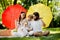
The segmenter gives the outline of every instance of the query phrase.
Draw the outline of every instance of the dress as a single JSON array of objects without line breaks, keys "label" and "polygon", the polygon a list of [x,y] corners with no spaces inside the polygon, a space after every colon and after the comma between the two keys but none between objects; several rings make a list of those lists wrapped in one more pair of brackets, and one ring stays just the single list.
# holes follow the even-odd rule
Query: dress
[{"label": "dress", "polygon": [[27,35],[28,32],[24,24],[26,21],[26,19],[25,19],[21,21],[19,25],[17,21],[17,28],[18,26],[17,32],[12,32],[12,35],[15,36],[23,37]]}]

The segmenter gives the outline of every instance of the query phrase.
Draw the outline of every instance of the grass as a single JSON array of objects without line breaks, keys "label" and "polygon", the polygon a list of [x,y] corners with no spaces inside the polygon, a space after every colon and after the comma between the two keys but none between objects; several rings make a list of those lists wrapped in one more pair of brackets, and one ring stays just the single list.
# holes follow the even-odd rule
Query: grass
[{"label": "grass", "polygon": [[50,35],[46,36],[36,37],[27,37],[19,38],[21,37],[9,38],[0,38],[0,40],[60,40],[60,28],[47,28],[42,30],[50,30]]}]

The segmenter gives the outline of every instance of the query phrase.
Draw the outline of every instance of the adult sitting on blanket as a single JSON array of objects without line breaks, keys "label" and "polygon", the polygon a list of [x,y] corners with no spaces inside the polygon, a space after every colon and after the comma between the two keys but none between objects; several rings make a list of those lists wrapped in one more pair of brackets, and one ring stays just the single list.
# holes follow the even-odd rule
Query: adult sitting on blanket
[{"label": "adult sitting on blanket", "polygon": [[15,20],[15,24],[16,26],[17,32],[15,32],[12,30],[0,30],[0,36],[16,36],[23,37],[27,35],[28,31],[26,25],[27,24],[26,15],[24,12],[21,12],[21,14],[19,18],[19,20]]},{"label": "adult sitting on blanket", "polygon": [[28,34],[36,36],[47,36],[49,33],[49,31],[42,32],[42,26],[46,26],[45,25],[41,18],[39,18],[39,13],[38,12],[34,12],[33,15],[33,21],[31,22],[31,26],[33,30],[29,32],[31,33]]}]

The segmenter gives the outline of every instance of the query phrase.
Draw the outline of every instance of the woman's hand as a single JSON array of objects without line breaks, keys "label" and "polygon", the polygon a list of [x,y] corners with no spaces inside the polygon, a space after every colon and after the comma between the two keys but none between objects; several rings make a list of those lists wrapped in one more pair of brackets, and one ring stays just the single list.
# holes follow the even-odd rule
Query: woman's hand
[{"label": "woman's hand", "polygon": [[25,27],[28,27],[28,23],[26,21],[24,24]]}]

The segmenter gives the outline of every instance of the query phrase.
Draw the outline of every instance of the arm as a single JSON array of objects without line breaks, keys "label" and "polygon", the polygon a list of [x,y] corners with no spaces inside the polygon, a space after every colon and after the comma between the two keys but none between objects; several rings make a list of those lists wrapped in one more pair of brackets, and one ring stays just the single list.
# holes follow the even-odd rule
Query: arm
[{"label": "arm", "polygon": [[28,31],[32,31],[33,30],[32,27],[29,27]]},{"label": "arm", "polygon": [[40,20],[42,21],[44,28],[46,26],[42,19]]},{"label": "arm", "polygon": [[18,22],[18,20],[15,20],[15,29],[17,30],[19,25]]},{"label": "arm", "polygon": [[25,25],[26,28],[27,26],[27,30],[29,31],[33,30],[31,29],[33,28],[28,26],[28,22],[26,22]]}]

